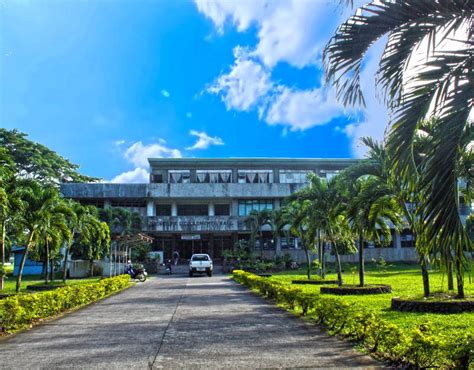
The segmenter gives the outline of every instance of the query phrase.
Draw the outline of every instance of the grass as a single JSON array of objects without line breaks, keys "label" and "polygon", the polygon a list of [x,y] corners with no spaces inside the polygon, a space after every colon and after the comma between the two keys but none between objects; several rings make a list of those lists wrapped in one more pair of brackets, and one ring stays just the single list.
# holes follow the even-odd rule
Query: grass
[{"label": "grass", "polygon": [[[45,280],[41,276],[35,275],[30,276],[22,276],[22,285],[21,290],[22,292],[26,291],[26,287],[29,285],[43,285]],[[8,274],[5,278],[5,287],[2,293],[15,293],[16,285],[16,277]],[[101,277],[93,277],[91,278],[73,279],[69,279],[66,281],[66,285],[74,285],[90,283],[99,281]],[[54,281],[53,285],[63,285],[62,276],[57,275],[56,278],[57,280]]]},{"label": "grass", "polygon": [[[409,313],[390,310],[391,297],[410,297],[422,299],[423,287],[420,270],[417,265],[397,264],[390,266],[383,271],[379,270],[372,264],[368,263],[366,267],[366,284],[387,284],[392,286],[392,294],[368,295],[336,296],[342,300],[351,304],[375,311],[383,318],[405,329],[411,329],[425,322],[432,322],[434,331],[446,333],[450,331],[454,334],[460,331],[464,332],[469,331],[474,333],[474,313],[450,314],[416,313]],[[294,271],[287,271],[274,274],[270,279],[290,284],[292,279],[306,279],[306,271],[301,269]],[[431,289],[433,293],[447,290],[446,276],[438,271],[431,271],[430,276]],[[353,269],[354,265],[345,265],[343,279],[346,284],[358,284],[358,273]],[[466,295],[474,299],[474,284],[465,278],[465,289]],[[321,285],[297,285],[305,291],[319,293]],[[332,272],[327,275],[327,280],[338,279],[332,268]]]}]

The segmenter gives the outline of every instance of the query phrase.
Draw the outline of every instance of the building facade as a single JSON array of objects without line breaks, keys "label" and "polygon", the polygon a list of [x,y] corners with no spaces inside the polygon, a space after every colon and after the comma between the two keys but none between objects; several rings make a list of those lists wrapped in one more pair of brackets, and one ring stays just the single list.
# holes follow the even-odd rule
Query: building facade
[{"label": "building facade", "polygon": [[[74,199],[84,204],[95,205],[100,208],[107,207],[124,207],[141,214],[143,221],[143,231],[154,238],[153,249],[164,251],[165,258],[169,258],[176,250],[182,258],[188,258],[194,253],[209,253],[217,262],[223,255],[225,250],[232,249],[238,240],[248,239],[250,232],[245,221],[252,210],[274,210],[280,207],[281,201],[305,185],[308,173],[314,173],[321,177],[329,179],[343,169],[358,161],[354,159],[313,159],[249,158],[201,159],[197,158],[179,159],[154,159],[149,159],[150,167],[150,180],[148,184],[116,184],[108,183],[78,184],[63,184],[60,189],[64,197]],[[274,237],[269,227],[264,228],[264,245],[257,245],[258,249],[262,248],[267,256],[280,254],[286,250],[299,250],[298,240],[292,238]]]}]

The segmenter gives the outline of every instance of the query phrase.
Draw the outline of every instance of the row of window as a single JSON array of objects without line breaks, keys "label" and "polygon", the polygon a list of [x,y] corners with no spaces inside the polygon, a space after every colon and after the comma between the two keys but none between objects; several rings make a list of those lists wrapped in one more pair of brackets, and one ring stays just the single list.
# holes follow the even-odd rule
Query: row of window
[{"label": "row of window", "polygon": [[[273,170],[265,169],[259,170],[238,170],[236,182],[241,183],[273,183],[274,179]],[[234,182],[232,176],[232,170],[196,170],[196,183],[230,183]],[[307,170],[279,170],[279,183],[306,183],[308,180],[308,175],[314,171]],[[191,183],[191,170],[168,170],[168,183]],[[151,177],[151,183],[163,183],[165,179],[162,174],[153,174]],[[328,171],[323,175],[328,179],[335,175],[339,171]]]},{"label": "row of window", "polygon": [[238,212],[239,216],[249,216],[252,211],[273,210],[273,200],[267,200],[239,200],[238,205]]},{"label": "row of window", "polygon": [[[183,204],[177,206],[177,216],[208,216],[208,204]],[[215,216],[230,216],[230,204],[214,204],[214,212]],[[171,204],[158,204],[155,208],[156,212],[156,216],[172,216]]]},{"label": "row of window", "polygon": [[[238,203],[238,216],[248,216],[252,211],[273,210],[273,200],[269,199],[262,200],[240,200]],[[207,204],[177,204],[177,216],[207,216],[209,211]],[[230,204],[214,204],[214,214],[217,216],[230,216]],[[158,204],[155,209],[157,216],[171,216],[172,213],[170,204]]]}]

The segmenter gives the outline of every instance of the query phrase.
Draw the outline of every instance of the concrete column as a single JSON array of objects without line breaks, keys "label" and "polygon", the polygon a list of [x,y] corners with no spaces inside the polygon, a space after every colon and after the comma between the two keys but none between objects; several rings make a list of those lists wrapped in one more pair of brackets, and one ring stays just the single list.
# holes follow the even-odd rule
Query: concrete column
[{"label": "concrete column", "polygon": [[104,201],[104,208],[110,208],[111,206],[111,201],[107,199],[105,200]]},{"label": "concrete column", "polygon": [[171,207],[171,216],[174,217],[178,216],[177,205],[177,203],[176,202],[172,202]]},{"label": "concrete column", "polygon": [[147,203],[147,215],[148,217],[152,217],[155,216],[155,205],[153,200],[148,200]]},{"label": "concrete column", "polygon": [[273,183],[278,183],[280,182],[279,175],[279,169],[273,169]]},{"label": "concrete column", "polygon": [[196,183],[197,181],[197,176],[196,169],[190,169],[190,182],[192,183]]},{"label": "concrete column", "polygon": [[233,170],[232,168],[232,181],[233,183],[237,183],[238,181],[238,169],[234,168]]},{"label": "concrete column", "polygon": [[211,200],[208,205],[208,216],[215,216],[215,209],[214,204]]},{"label": "concrete column", "polygon": [[276,210],[280,209],[281,203],[279,198],[275,198],[277,199],[274,199],[274,209]]},{"label": "concrete column", "polygon": [[232,199],[231,204],[230,215],[233,216],[238,216],[238,200],[234,199]]},{"label": "concrete column", "polygon": [[394,247],[397,249],[401,249],[401,238],[399,232],[395,231],[393,238],[394,238]]}]

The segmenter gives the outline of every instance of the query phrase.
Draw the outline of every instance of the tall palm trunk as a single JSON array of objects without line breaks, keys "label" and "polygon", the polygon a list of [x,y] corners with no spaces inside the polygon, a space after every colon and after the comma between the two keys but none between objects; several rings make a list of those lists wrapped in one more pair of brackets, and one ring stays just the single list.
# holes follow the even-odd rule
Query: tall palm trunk
[{"label": "tall palm trunk", "polygon": [[321,263],[321,278],[324,279],[326,278],[326,273],[325,256],[325,252],[326,254],[325,247],[325,243],[323,242],[321,242],[321,254],[322,258]]},{"label": "tall palm trunk", "polygon": [[454,286],[453,269],[453,264],[452,257],[450,253],[448,253],[447,258],[446,264],[447,272],[448,290],[454,290]]},{"label": "tall palm trunk", "polygon": [[4,288],[5,265],[5,250],[6,230],[5,221],[3,221],[0,225],[0,255],[1,253],[0,259],[1,257],[0,264],[1,262],[0,271],[0,290],[3,290]]},{"label": "tall palm trunk", "polygon": [[307,277],[309,281],[311,278],[311,263],[309,253],[309,251],[306,245],[306,244],[303,243],[303,247],[305,251],[305,253],[307,264]]},{"label": "tall palm trunk", "polygon": [[461,299],[465,298],[464,287],[464,276],[463,272],[462,259],[463,249],[461,248],[456,248],[456,256],[455,260],[456,268],[457,290],[458,293],[457,297]]},{"label": "tall palm trunk", "polygon": [[333,244],[334,249],[335,253],[336,261],[336,265],[338,281],[338,286],[342,286],[343,285],[342,272],[341,263],[339,253],[336,244]]},{"label": "tall palm trunk", "polygon": [[49,256],[49,244],[47,239],[46,237],[45,255],[45,271],[44,276],[45,280],[45,284],[48,284],[48,274]]},{"label": "tall palm trunk", "polygon": [[422,275],[424,293],[424,297],[429,297],[430,295],[429,272],[428,274],[428,257],[424,254],[423,253],[420,257],[420,263]]},{"label": "tall palm trunk", "polygon": [[363,287],[365,283],[365,275],[364,256],[364,240],[362,234],[360,234],[359,239],[359,287]]},{"label": "tall palm trunk", "polygon": [[323,261],[322,246],[321,241],[320,232],[318,229],[317,237],[318,237],[317,241],[318,249],[319,269],[318,273],[321,278],[323,278],[323,271],[322,273],[323,267],[322,268]]},{"label": "tall palm trunk", "polygon": [[19,293],[21,288],[22,276],[29,248],[31,246],[34,235],[34,231],[32,231],[29,237],[21,260],[18,272],[17,280],[16,285],[16,292]]},{"label": "tall palm trunk", "polygon": [[69,254],[69,246],[66,246],[65,251],[65,253],[63,265],[63,279],[62,277],[63,283],[66,283],[67,273],[68,256]]},{"label": "tall palm trunk", "polygon": [[93,275],[93,266],[94,260],[92,259],[90,259],[89,272],[89,276],[92,277]]},{"label": "tall palm trunk", "polygon": [[54,276],[55,272],[54,267],[54,260],[55,259],[51,258],[50,263],[50,282],[53,283],[54,281]]}]

